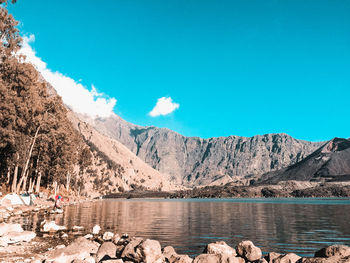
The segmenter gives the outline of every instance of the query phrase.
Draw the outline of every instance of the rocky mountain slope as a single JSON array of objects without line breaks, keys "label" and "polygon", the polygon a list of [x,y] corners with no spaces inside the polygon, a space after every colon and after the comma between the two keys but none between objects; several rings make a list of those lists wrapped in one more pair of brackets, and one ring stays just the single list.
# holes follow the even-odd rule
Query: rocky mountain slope
[{"label": "rocky mountain slope", "polygon": [[145,162],[162,173],[168,174],[173,183],[189,186],[208,185],[222,185],[228,183],[247,184],[258,175],[283,168],[300,161],[322,145],[322,143],[297,140],[285,134],[274,134],[258,135],[251,138],[234,136],[203,139],[196,137],[186,137],[165,128],[147,127],[138,126],[127,122],[115,114],[107,118],[91,118],[78,114],[79,118],[85,120],[102,133],[122,143]]},{"label": "rocky mountain slope", "polygon": [[350,180],[350,139],[336,138],[328,142],[304,159],[297,163],[286,168],[272,172],[267,173],[263,175],[259,182],[267,184],[274,184],[283,181],[291,180],[304,181],[326,182]]},{"label": "rocky mountain slope", "polygon": [[83,137],[85,142],[93,153],[94,161],[84,175],[85,184],[85,188],[96,190],[103,194],[112,192],[125,191],[135,189],[162,191],[168,191],[176,188],[169,183],[166,175],[162,174],[145,163],[118,141],[114,140],[103,135],[97,131],[88,124],[79,120],[72,112],[68,112],[68,118]]}]

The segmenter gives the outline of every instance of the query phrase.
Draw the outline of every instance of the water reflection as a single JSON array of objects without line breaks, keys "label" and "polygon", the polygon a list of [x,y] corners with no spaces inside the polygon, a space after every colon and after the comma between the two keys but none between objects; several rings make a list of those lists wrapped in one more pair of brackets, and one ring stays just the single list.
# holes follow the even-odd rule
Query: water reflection
[{"label": "water reflection", "polygon": [[[289,199],[264,199],[265,203],[259,199],[239,200],[214,200],[207,199],[203,200],[106,200],[78,205],[66,208],[65,214],[59,215],[51,215],[49,219],[53,219],[59,224],[65,225],[70,228],[78,224],[89,230],[96,224],[100,225],[103,231],[111,231],[160,240],[162,246],[173,245],[179,253],[197,254],[201,252],[206,244],[218,240],[224,240],[229,244],[233,246],[243,239],[249,239],[262,248],[264,252],[273,251],[283,253],[294,252],[300,255],[313,255],[314,251],[327,245],[336,243],[350,245],[350,227],[349,223],[350,207],[350,200],[330,200],[306,199],[290,201]],[[35,215],[31,218],[23,219],[28,228],[35,229],[43,218],[43,215]]]}]

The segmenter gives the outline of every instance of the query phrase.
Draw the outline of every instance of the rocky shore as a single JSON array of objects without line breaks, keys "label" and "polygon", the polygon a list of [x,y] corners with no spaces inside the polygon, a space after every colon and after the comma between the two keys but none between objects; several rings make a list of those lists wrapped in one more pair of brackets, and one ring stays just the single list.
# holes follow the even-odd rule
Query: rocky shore
[{"label": "rocky shore", "polygon": [[[15,217],[26,217],[33,213],[42,213],[47,214],[52,213],[53,202],[46,200],[37,200],[34,206],[6,206],[0,207],[0,262],[67,263],[90,263],[94,262],[117,263],[195,263],[246,263],[250,262],[259,263],[323,263],[350,262],[350,247],[342,245],[335,245],[321,249],[315,253],[313,257],[302,257],[293,253],[281,254],[275,252],[263,253],[260,248],[254,245],[252,241],[244,240],[238,243],[235,247],[231,247],[223,241],[207,244],[203,249],[203,253],[194,257],[176,253],[175,249],[170,246],[162,247],[158,240],[145,239],[138,237],[131,237],[126,234],[107,232],[102,233],[101,228],[97,225],[92,229],[85,229],[80,226],[75,226],[71,229],[58,225],[53,221],[41,220],[39,229],[27,231],[19,224],[11,223]],[[77,200],[73,200],[67,204],[75,204]]]},{"label": "rocky shore", "polygon": [[[97,225],[93,228],[91,233],[79,237],[67,242],[68,235],[64,233],[65,227],[55,225],[55,222],[42,222],[42,231],[53,233],[61,231],[57,236],[59,236],[54,248],[47,248],[47,250],[41,251],[35,250],[35,247],[42,245],[36,238],[36,233],[28,231],[24,231],[19,224],[8,224],[4,223],[0,224],[0,244],[7,252],[6,256],[0,252],[0,258],[1,262],[21,262],[44,263],[93,263],[97,262],[110,263],[221,263],[325,263],[350,262],[350,247],[342,245],[335,245],[324,248],[316,252],[314,257],[302,257],[293,253],[281,254],[275,252],[271,252],[264,255],[259,247],[255,246],[252,241],[244,240],[238,243],[234,248],[229,246],[223,241],[208,244],[203,250],[203,253],[193,258],[187,255],[176,253],[175,249],[170,246],[162,247],[158,240],[144,239],[137,237],[130,237],[126,234],[121,235],[110,232],[100,233],[101,228]],[[47,240],[42,242],[51,242]]]}]

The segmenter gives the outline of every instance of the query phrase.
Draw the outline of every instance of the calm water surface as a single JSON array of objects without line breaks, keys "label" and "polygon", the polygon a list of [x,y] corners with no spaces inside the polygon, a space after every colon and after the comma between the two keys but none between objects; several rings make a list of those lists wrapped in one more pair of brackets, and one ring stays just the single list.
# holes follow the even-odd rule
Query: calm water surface
[{"label": "calm water surface", "polygon": [[[119,199],[104,200],[67,207],[63,215],[50,215],[50,219],[54,220],[58,223],[70,227],[77,225],[84,226],[88,231],[96,224],[100,225],[103,231],[110,231],[159,240],[163,246],[170,245],[174,246],[178,252],[193,255],[201,253],[207,243],[222,240],[234,247],[241,240],[251,240],[265,252],[275,251],[281,253],[293,252],[304,256],[313,255],[314,251],[328,245],[336,243],[350,245],[350,199],[263,199],[140,199],[123,200]],[[23,222],[28,228],[37,228],[43,216],[35,215]]]}]

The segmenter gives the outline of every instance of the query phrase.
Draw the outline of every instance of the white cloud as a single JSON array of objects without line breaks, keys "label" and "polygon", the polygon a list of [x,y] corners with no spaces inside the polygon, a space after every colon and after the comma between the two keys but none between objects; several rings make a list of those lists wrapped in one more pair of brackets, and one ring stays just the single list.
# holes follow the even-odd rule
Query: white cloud
[{"label": "white cloud", "polygon": [[97,92],[96,88],[92,85],[91,90],[88,89],[80,83],[67,76],[66,76],[59,72],[54,72],[47,68],[47,64],[40,58],[36,56],[36,53],[29,44],[35,41],[35,35],[31,35],[28,37],[23,37],[23,45],[19,53],[26,56],[26,62],[32,63],[47,81],[55,88],[57,92],[62,98],[65,104],[71,107],[74,111],[87,114],[93,117],[99,116],[100,117],[109,117],[112,113],[117,101],[115,98],[108,98],[103,94]]},{"label": "white cloud", "polygon": [[163,98],[159,98],[155,106],[149,114],[152,117],[154,117],[162,115],[167,115],[171,113],[175,110],[179,108],[180,105],[179,104],[172,101],[171,97],[161,97]]}]

